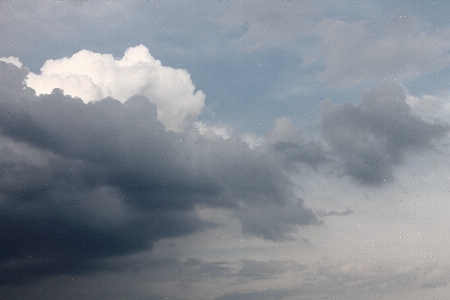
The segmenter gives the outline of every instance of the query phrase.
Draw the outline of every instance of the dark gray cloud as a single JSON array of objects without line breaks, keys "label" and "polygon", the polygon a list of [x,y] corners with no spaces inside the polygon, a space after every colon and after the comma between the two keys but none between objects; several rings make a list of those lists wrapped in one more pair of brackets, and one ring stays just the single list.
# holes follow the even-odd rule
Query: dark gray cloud
[{"label": "dark gray cloud", "polygon": [[318,143],[313,142],[303,143],[285,142],[278,142],[273,145],[273,148],[276,152],[281,153],[288,164],[291,164],[295,162],[300,162],[310,166],[314,169],[317,169],[317,167],[330,161],[322,145]]},{"label": "dark gray cloud", "polygon": [[433,148],[433,142],[442,138],[448,133],[449,125],[438,122],[430,123],[413,114],[409,106],[406,102],[406,95],[404,89],[397,85],[386,85],[362,94],[360,105],[354,106],[348,103],[340,104],[334,104],[329,101],[323,103],[320,123],[322,134],[340,160],[345,174],[350,176],[359,182],[375,185],[392,180],[394,167],[403,163],[408,152],[417,151]]},{"label": "dark gray cloud", "polygon": [[295,232],[298,226],[313,225],[319,225],[320,223],[314,213],[304,207],[303,200],[298,199],[297,203],[286,205],[263,205],[263,202],[251,209],[244,210],[239,213],[242,224],[242,230],[244,234],[248,234],[255,235],[268,240],[277,241],[292,240],[290,233]]},{"label": "dark gray cloud", "polygon": [[278,165],[263,153],[252,150],[237,137],[208,139],[195,132],[181,134],[165,131],[164,127],[156,118],[156,107],[145,98],[133,97],[122,104],[112,98],[85,105],[80,99],[65,96],[58,89],[49,95],[35,96],[32,90],[22,84],[28,71],[0,62],[0,181],[0,284],[20,284],[39,277],[60,274],[79,274],[101,270],[106,267],[102,259],[150,249],[155,240],[190,234],[214,224],[200,219],[194,209],[199,206],[225,207],[236,211],[245,233],[273,240],[283,240],[296,226],[318,224],[316,216],[299,201],[293,206],[289,180]]},{"label": "dark gray cloud", "polygon": [[340,211],[332,210],[328,212],[327,212],[323,210],[319,210],[315,211],[315,213],[316,215],[321,217],[334,216],[346,216],[352,214],[354,211],[348,208],[344,211],[338,212]]},{"label": "dark gray cloud", "polygon": [[321,142],[317,140],[318,133],[316,129],[311,126],[305,126],[306,130],[302,130],[296,127],[290,119],[285,117],[283,117],[276,120],[273,129],[267,133],[266,137],[271,146],[271,150],[273,150],[275,155],[280,158],[286,168],[290,169],[294,166],[299,167],[298,163],[301,163],[310,167],[316,169],[321,165],[330,162],[329,156]]}]

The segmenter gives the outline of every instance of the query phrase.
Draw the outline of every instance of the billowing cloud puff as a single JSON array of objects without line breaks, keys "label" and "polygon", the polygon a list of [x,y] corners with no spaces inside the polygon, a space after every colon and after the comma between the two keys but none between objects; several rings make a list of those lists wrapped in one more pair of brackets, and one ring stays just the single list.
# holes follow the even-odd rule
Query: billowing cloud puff
[{"label": "billowing cloud puff", "polygon": [[0,61],[2,61],[13,64],[19,68],[23,67],[22,66],[22,63],[20,61],[18,57],[15,57],[11,56],[9,57],[2,57],[1,56]]},{"label": "billowing cloud puff", "polygon": [[82,50],[71,57],[54,60],[48,60],[41,69],[41,74],[29,73],[27,81],[27,85],[35,90],[37,94],[50,94],[54,88],[62,89],[64,94],[80,98],[85,102],[97,101],[109,97],[125,102],[129,98],[133,96],[144,96],[157,106],[158,119],[165,125],[166,129],[176,132],[181,132],[196,119],[204,106],[205,96],[202,91],[196,91],[189,74],[186,70],[178,69],[162,66],[160,61],[152,57],[145,46],[140,45],[126,50],[122,59],[116,60],[112,55],[95,53],[87,50]]}]

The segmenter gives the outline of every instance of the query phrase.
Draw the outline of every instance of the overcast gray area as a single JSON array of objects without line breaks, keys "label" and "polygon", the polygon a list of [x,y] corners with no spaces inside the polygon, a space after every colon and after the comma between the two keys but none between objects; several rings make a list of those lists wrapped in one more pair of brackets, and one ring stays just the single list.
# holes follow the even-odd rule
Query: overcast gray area
[{"label": "overcast gray area", "polygon": [[450,292],[450,233],[448,229],[449,200],[450,62],[449,3],[434,1],[250,1],[0,1],[0,299],[150,299],[154,300],[347,299],[413,300],[447,299]]}]

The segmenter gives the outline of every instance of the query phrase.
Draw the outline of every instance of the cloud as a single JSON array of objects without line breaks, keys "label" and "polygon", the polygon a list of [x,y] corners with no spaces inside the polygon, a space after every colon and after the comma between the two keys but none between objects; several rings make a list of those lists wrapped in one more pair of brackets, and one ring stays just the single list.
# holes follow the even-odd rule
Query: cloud
[{"label": "cloud", "polygon": [[270,3],[256,3],[248,2],[237,5],[232,5],[217,21],[230,30],[239,27],[241,35],[231,40],[231,45],[237,49],[249,52],[254,52],[291,43],[296,40],[310,35],[318,14],[323,11],[323,7],[319,4],[311,2],[288,2],[281,5]]},{"label": "cloud", "polygon": [[320,223],[317,219],[316,215],[309,209],[305,209],[303,201],[304,200],[298,199],[297,202],[289,205],[258,205],[247,210],[240,212],[240,219],[242,223],[242,230],[244,234],[252,234],[268,240],[277,241],[283,241],[293,239],[289,234],[296,231],[298,226],[313,225],[319,225]]},{"label": "cloud", "polygon": [[432,149],[434,141],[441,139],[447,135],[449,129],[448,125],[440,122],[430,122],[423,120],[420,116],[414,115],[406,101],[406,91],[398,85],[385,85],[362,94],[359,106],[353,106],[347,103],[341,104],[334,104],[329,101],[323,102],[320,123],[322,135],[340,161],[344,174],[350,176],[359,182],[376,185],[393,179],[394,167],[402,164],[407,153],[427,149]]},{"label": "cloud", "polygon": [[331,162],[330,161],[327,151],[317,137],[313,137],[316,131],[313,127],[306,128],[310,131],[308,134],[303,130],[296,127],[289,118],[283,117],[276,120],[273,129],[267,133],[267,140],[271,145],[272,149],[276,155],[280,155],[286,168],[292,168],[293,163],[303,163],[316,170],[318,166]]},{"label": "cloud", "polygon": [[411,267],[399,268],[378,264],[368,267],[355,266],[353,262],[347,265],[340,263],[336,265],[329,263],[320,262],[312,267],[297,267],[292,270],[298,271],[294,286],[260,289],[244,289],[224,294],[214,299],[218,300],[235,299],[286,299],[290,300],[302,298],[309,299],[330,299],[330,295],[346,299],[362,299],[375,294],[380,297],[395,292],[407,298],[423,290],[431,291],[436,288],[448,285],[449,273],[446,268],[435,263],[425,267],[416,268]]},{"label": "cloud", "polygon": [[266,289],[266,290],[246,292],[240,293],[241,292],[228,293],[218,297],[214,299],[217,300],[251,300],[262,299],[260,300],[269,299],[285,299],[288,295],[285,290],[270,289]]},{"label": "cloud", "polygon": [[354,211],[350,209],[346,209],[346,210],[341,212],[334,210],[330,210],[332,211],[327,212],[323,210],[319,210],[315,212],[317,216],[323,217],[332,216],[346,216],[352,214]]},{"label": "cloud", "polygon": [[264,153],[250,149],[244,141],[233,135],[226,139],[216,136],[209,138],[194,130],[184,133],[166,131],[164,125],[158,120],[156,106],[145,97],[135,96],[123,102],[110,98],[89,103],[63,94],[61,90],[55,89],[52,93],[38,96],[23,83],[29,71],[0,61],[1,96],[0,101],[0,223],[0,265],[2,269],[0,281],[5,284],[19,284],[45,276],[61,274],[81,274],[106,269],[104,258],[124,255],[151,249],[155,241],[165,238],[187,235],[217,224],[201,219],[196,211],[197,206],[226,208],[236,213],[244,233],[274,240],[283,240],[298,226],[318,224],[317,216],[300,201],[294,204],[290,181],[278,164]]},{"label": "cloud", "polygon": [[278,142],[295,142],[301,140],[302,136],[301,130],[297,128],[289,118],[285,117],[280,118],[275,120],[274,127],[271,131],[267,133],[267,139],[270,143],[275,144]]},{"label": "cloud", "polygon": [[112,55],[95,53],[84,49],[70,57],[56,60],[48,60],[41,69],[41,74],[29,73],[27,80],[27,85],[35,90],[38,95],[51,93],[54,88],[62,89],[64,94],[80,98],[85,102],[96,101],[109,97],[124,102],[132,96],[146,96],[151,102],[156,104],[159,120],[165,125],[166,129],[181,132],[195,120],[201,112],[204,105],[205,96],[202,91],[196,91],[189,74],[186,70],[170,68],[162,65],[160,61],[152,57],[145,46],[140,45],[126,50],[123,57],[117,61]]},{"label": "cloud", "polygon": [[2,57],[1,56],[0,61],[2,61],[13,64],[17,67],[20,68],[22,67],[22,63],[20,61],[18,57],[15,57],[11,56],[9,57]]},{"label": "cloud", "polygon": [[440,69],[450,60],[449,54],[450,44],[448,40],[450,33],[449,29],[438,29],[431,31],[418,19],[411,17],[404,17],[400,18],[395,16],[384,21],[389,25],[385,27],[371,25],[369,22],[348,22],[341,20],[331,19],[325,20],[316,25],[313,33],[321,40],[318,44],[308,50],[304,57],[306,66],[316,63],[323,63],[325,69],[313,76],[316,80],[325,82],[336,87],[347,87],[368,82],[384,83],[409,78]]},{"label": "cloud", "polygon": [[227,139],[231,137],[232,132],[231,128],[230,128],[226,126],[220,126],[216,125],[212,126],[209,126],[202,122],[198,121],[194,123],[195,128],[203,135],[209,135],[214,134],[221,137],[225,139]]},{"label": "cloud", "polygon": [[272,261],[274,260],[267,261],[241,260],[241,268],[238,275],[243,277],[244,281],[251,280],[267,279],[268,278],[279,276],[288,272],[299,272],[304,271],[307,267],[294,261]]},{"label": "cloud", "polygon": [[409,94],[406,96],[406,100],[411,109],[413,113],[419,115],[423,118],[430,121],[438,119],[449,121],[450,103],[447,101],[448,97],[448,92],[442,94],[437,96],[424,94],[425,95],[415,96]]},{"label": "cloud", "polygon": [[7,61],[0,60],[1,71],[0,74],[0,97],[9,97],[12,95],[22,97],[33,97],[34,93],[32,89],[27,88],[23,80],[30,71],[26,68],[22,67],[18,67],[14,64]]},{"label": "cloud", "polygon": [[[445,68],[450,60],[449,52],[450,48],[449,38],[450,32],[446,27],[432,28],[429,23],[420,18],[407,13],[398,16],[382,3],[365,3],[354,7],[333,5],[325,5],[309,2],[291,2],[280,5],[265,4],[261,5],[251,4],[234,5],[235,8],[225,12],[224,17],[219,20],[230,32],[234,28],[240,28],[236,33],[237,37],[231,40],[231,44],[237,49],[252,52],[263,52],[272,48],[281,49],[286,57],[304,60],[298,65],[303,74],[303,80],[310,79],[338,88],[346,88],[365,83],[374,83],[379,84],[411,78]],[[378,14],[372,13],[378,10]]]}]

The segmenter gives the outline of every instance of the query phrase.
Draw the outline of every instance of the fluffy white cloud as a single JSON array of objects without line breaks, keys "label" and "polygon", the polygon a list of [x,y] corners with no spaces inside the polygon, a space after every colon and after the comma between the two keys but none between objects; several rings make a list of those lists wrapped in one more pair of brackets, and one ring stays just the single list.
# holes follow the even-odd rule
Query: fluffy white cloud
[{"label": "fluffy white cloud", "polygon": [[116,60],[112,55],[96,53],[86,50],[82,50],[71,57],[54,60],[48,60],[41,69],[41,74],[30,73],[27,80],[27,85],[35,90],[37,94],[50,94],[55,87],[64,90],[64,94],[81,98],[84,102],[97,101],[107,97],[111,97],[124,102],[133,95],[144,96],[157,105],[158,118],[165,126],[167,130],[178,132],[183,131],[185,127],[191,124],[201,112],[204,106],[205,94],[201,91],[195,91],[195,87],[192,82],[189,73],[185,70],[162,66],[160,61],[153,58],[145,46],[140,45],[126,50],[122,59]]},{"label": "fluffy white cloud", "polygon": [[[228,139],[234,136],[234,138],[238,137],[233,131],[233,128],[227,125],[212,125],[206,124],[200,121],[194,123],[195,129],[202,135],[210,139],[218,138]],[[250,149],[254,149],[254,148],[263,144],[265,140],[264,138],[253,133],[249,132],[250,133],[245,133],[239,136],[239,138],[242,142],[245,142]]]},{"label": "fluffy white cloud", "polygon": [[416,96],[408,93],[406,96],[406,100],[408,104],[411,108],[412,112],[429,121],[439,120],[450,121],[450,110],[449,93],[447,90],[436,95],[432,95],[424,94]]},{"label": "fluffy white cloud", "polygon": [[226,139],[230,138],[233,133],[231,128],[226,126],[220,126],[218,125],[210,126],[200,121],[198,121],[194,123],[194,127],[203,135],[207,135],[211,132],[218,136],[223,137],[221,138]]},{"label": "fluffy white cloud", "polygon": [[11,56],[9,57],[2,57],[1,56],[0,61],[2,61],[13,64],[19,68],[23,67],[22,66],[22,63],[20,61],[18,57],[15,57]]}]

